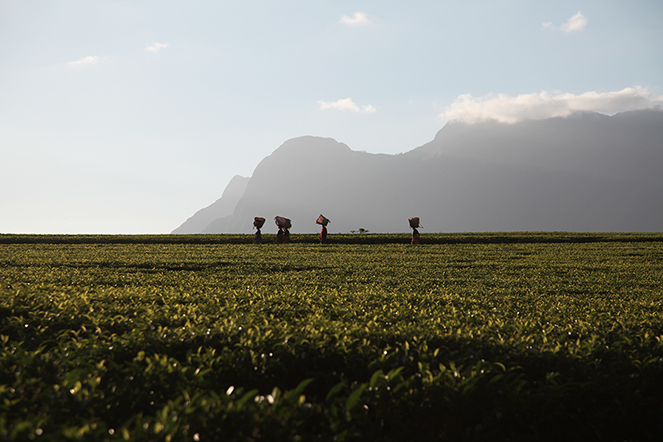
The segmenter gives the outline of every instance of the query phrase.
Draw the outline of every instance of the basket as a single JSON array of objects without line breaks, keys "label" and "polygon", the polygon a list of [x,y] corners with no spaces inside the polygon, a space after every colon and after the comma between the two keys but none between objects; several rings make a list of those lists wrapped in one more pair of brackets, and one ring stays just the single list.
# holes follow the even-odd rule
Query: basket
[{"label": "basket", "polygon": [[420,221],[419,217],[414,217],[408,219],[410,227],[414,229],[419,228],[420,226]]},{"label": "basket", "polygon": [[264,219],[266,218],[259,217],[255,217],[254,219],[253,226],[258,229],[262,228],[266,220]]},{"label": "basket", "polygon": [[292,224],[291,225],[291,220],[280,216],[276,216],[274,219],[276,224],[279,228],[283,228],[287,229],[291,228]]},{"label": "basket", "polygon": [[320,214],[316,221],[316,224],[319,224],[325,226],[332,221]]}]

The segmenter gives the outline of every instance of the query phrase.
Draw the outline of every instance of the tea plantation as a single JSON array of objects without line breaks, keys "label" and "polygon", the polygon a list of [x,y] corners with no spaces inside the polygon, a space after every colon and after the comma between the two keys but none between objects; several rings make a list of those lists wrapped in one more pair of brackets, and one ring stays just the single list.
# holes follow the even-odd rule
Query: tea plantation
[{"label": "tea plantation", "polygon": [[292,235],[293,244],[272,245],[273,236],[263,235],[267,243],[253,246],[249,235],[60,236],[0,235],[0,440],[185,441],[663,441],[663,234],[498,233],[494,234],[422,234],[422,245],[411,246],[407,235],[332,235],[330,244],[318,245],[314,235]]}]

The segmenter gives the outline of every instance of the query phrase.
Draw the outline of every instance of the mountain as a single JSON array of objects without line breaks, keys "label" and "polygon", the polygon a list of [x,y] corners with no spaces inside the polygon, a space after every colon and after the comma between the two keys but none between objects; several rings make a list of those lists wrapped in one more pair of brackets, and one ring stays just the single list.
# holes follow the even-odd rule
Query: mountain
[{"label": "mountain", "polygon": [[566,118],[526,121],[516,124],[503,124],[492,121],[479,124],[468,124],[452,121],[439,131],[434,140],[407,154],[426,158],[443,155],[461,158],[476,159],[498,163],[570,172],[578,174],[628,179],[634,178],[660,184],[661,149],[663,145],[663,127],[661,123],[662,111],[642,110],[608,116],[596,113],[578,112]]},{"label": "mountain", "polygon": [[209,206],[198,211],[171,233],[183,234],[190,233],[201,233],[212,223],[216,220],[227,216],[232,215],[238,202],[243,195],[250,179],[236,175],[231,179],[223,193],[222,197]]},{"label": "mountain", "polygon": [[447,122],[431,142],[403,154],[387,155],[358,152],[330,138],[302,137],[287,141],[257,166],[232,214],[217,218],[198,232],[250,232],[253,216],[263,216],[271,220],[276,214],[293,219],[292,232],[316,232],[315,218],[321,213],[331,219],[330,234],[364,228],[374,232],[407,232],[407,218],[419,215],[426,231],[661,231],[663,224],[663,175],[659,171],[663,163],[663,110],[629,111],[612,117],[585,111],[568,117],[508,124],[489,121],[470,124],[456,121]]}]

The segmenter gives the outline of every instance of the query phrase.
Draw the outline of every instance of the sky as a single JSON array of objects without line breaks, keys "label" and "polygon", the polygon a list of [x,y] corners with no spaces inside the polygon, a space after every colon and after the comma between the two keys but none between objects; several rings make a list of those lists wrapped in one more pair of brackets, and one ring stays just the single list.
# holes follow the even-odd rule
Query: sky
[{"label": "sky", "polygon": [[197,211],[218,199],[233,175],[250,176],[258,163],[288,139],[305,135],[331,137],[355,150],[391,154],[409,151],[431,140],[450,118],[477,120],[489,118],[508,123],[525,119],[567,115],[576,110],[594,110],[608,114],[663,105],[663,3],[659,0],[619,1],[366,1],[223,1],[191,1],[0,0],[0,233],[169,233]]}]

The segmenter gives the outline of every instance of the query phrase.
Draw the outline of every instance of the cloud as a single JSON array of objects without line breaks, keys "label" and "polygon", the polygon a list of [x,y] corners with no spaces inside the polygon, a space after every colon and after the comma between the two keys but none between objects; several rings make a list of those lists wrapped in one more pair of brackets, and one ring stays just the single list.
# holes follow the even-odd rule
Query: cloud
[{"label": "cloud", "polygon": [[542,24],[543,29],[556,30],[558,29],[564,32],[569,33],[583,30],[587,24],[588,20],[582,13],[583,12],[579,11],[571,17],[564,23],[559,27],[554,26],[552,22],[547,22]]},{"label": "cloud", "polygon": [[157,52],[168,47],[170,45],[167,43],[163,44],[156,42],[151,45],[149,45],[145,47],[145,51],[152,52]]},{"label": "cloud", "polygon": [[574,15],[570,18],[561,26],[561,30],[567,33],[577,31],[581,31],[587,25],[587,20],[585,16],[580,11]]},{"label": "cloud", "polygon": [[608,114],[629,110],[653,108],[659,106],[663,106],[663,96],[654,97],[646,88],[636,87],[613,92],[600,93],[592,91],[577,95],[566,93],[554,93],[544,92],[519,95],[515,97],[511,97],[504,94],[492,94],[482,97],[476,98],[469,94],[461,95],[439,115],[444,119],[458,119],[469,122],[488,120],[494,120],[505,123],[513,123],[526,120],[538,120],[555,117],[565,117],[577,111],[594,111]]},{"label": "cloud", "polygon": [[343,16],[339,21],[340,23],[348,25],[355,26],[366,25],[371,23],[366,14],[362,12],[357,12],[351,17],[347,16]]},{"label": "cloud", "polygon": [[345,99],[340,99],[334,102],[330,102],[318,101],[321,110],[328,110],[328,109],[344,111],[349,111],[357,113],[376,113],[376,108],[370,104],[360,107],[354,103],[350,97],[349,97]]},{"label": "cloud", "polygon": [[94,64],[98,62],[100,57],[96,56],[87,56],[79,60],[71,62],[68,63],[71,65],[85,65]]}]

